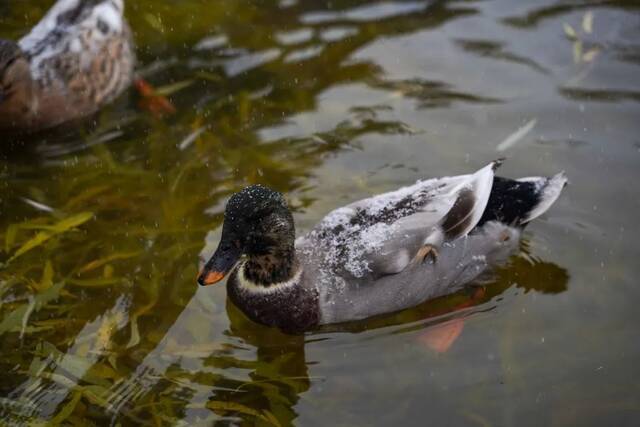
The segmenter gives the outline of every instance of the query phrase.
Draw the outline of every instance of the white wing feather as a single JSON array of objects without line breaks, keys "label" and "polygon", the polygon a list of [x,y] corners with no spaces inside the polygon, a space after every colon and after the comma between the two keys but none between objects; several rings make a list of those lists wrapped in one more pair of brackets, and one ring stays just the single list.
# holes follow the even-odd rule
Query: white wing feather
[{"label": "white wing feather", "polygon": [[[482,216],[490,195],[495,164],[491,163],[474,174],[421,181],[411,186],[355,202],[330,213],[306,236],[297,241],[300,250],[314,253],[323,260],[323,269],[358,278],[396,273],[404,269],[413,259],[420,247],[428,243],[438,245],[448,238],[453,239],[467,234],[473,229]],[[461,223],[456,225],[455,234],[447,235],[441,224],[456,210],[456,201],[463,192],[473,195],[471,204],[466,204],[461,212],[455,212]]]}]

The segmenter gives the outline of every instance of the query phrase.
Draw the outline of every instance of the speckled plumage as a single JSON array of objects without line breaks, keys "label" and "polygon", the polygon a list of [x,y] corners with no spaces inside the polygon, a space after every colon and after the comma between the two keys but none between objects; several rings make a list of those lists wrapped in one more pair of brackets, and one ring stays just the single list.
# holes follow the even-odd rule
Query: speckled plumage
[{"label": "speckled plumage", "polygon": [[37,25],[17,43],[5,42],[0,50],[18,50],[19,56],[10,62],[0,62],[0,130],[12,130],[31,132],[53,127],[62,123],[90,115],[117,97],[131,84],[135,59],[130,30],[123,16],[123,0],[58,0]]},{"label": "speckled plumage", "polygon": [[[545,211],[555,202],[566,182],[564,173],[548,178],[539,177],[516,180],[493,177],[498,163],[493,163],[473,174],[420,181],[414,185],[359,201],[333,211],[307,234],[293,242],[295,231],[292,217],[281,195],[262,186],[252,186],[234,195],[227,206],[220,245],[201,273],[198,283],[205,285],[217,282],[228,272],[232,272],[227,283],[228,293],[233,302],[253,320],[288,331],[303,331],[321,325],[362,319],[411,307],[427,300],[455,292],[494,266],[503,262],[517,249],[522,227]],[[425,249],[435,249],[435,255],[427,257]]]}]

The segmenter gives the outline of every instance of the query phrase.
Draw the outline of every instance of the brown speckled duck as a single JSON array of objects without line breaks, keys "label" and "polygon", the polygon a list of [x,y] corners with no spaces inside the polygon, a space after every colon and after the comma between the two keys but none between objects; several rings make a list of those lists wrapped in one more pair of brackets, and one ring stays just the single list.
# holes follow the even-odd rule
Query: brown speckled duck
[{"label": "brown speckled duck", "polygon": [[0,40],[0,131],[33,132],[53,127],[68,121],[91,115],[122,93],[131,84],[135,59],[129,28],[123,16],[123,0],[58,0],[39,23],[27,35],[17,42]]},{"label": "brown speckled duck", "polygon": [[414,185],[359,201],[333,211],[306,235],[296,240],[293,218],[282,195],[263,186],[255,185],[234,194],[227,204],[220,243],[212,257],[204,266],[198,278],[199,285],[210,285],[230,274],[227,284],[228,296],[246,315],[255,321],[291,332],[305,331],[321,325],[357,320],[414,306],[424,301],[458,291],[492,267],[506,260],[518,247],[521,231],[529,222],[546,211],[558,199],[567,179],[562,173],[550,178],[534,177],[513,180],[494,176],[497,161],[472,174],[420,181]]}]

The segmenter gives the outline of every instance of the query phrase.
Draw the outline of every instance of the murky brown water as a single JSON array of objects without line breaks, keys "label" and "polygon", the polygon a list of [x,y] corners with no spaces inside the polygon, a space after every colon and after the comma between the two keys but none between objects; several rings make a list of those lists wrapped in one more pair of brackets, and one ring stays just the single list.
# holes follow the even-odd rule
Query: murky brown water
[{"label": "murky brown water", "polygon": [[[29,141],[26,148],[2,146],[0,164],[0,413],[7,424],[32,423],[190,425],[232,424],[289,425],[563,425],[635,425],[640,414],[638,287],[640,142],[640,5],[632,1],[566,2],[555,0],[527,2],[512,0],[448,2],[184,1],[128,1],[128,18],[136,33],[141,74],[158,87],[178,89],[169,96],[179,113],[161,120],[138,108],[133,92],[99,115],[95,124]],[[288,194],[301,232],[308,229],[329,210],[353,200],[427,177],[469,172],[504,154],[509,158],[500,173],[513,177],[566,171],[572,184],[546,216],[527,229],[527,246],[488,288],[481,303],[449,315],[451,309],[469,305],[467,295],[457,295],[383,318],[295,338],[251,323],[227,301],[224,286],[197,289],[194,278],[206,240],[214,243],[226,197],[249,183],[261,182]],[[52,1],[0,1],[0,37],[17,38],[41,17]],[[439,354],[426,346],[424,336],[450,319],[465,319],[462,333],[447,352]],[[522,126],[531,129],[514,145],[499,153],[497,146]]]}]

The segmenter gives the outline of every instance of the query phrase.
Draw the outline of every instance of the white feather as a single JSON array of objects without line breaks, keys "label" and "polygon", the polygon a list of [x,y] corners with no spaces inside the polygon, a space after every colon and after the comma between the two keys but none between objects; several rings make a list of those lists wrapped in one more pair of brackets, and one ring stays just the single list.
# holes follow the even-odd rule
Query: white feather
[{"label": "white feather", "polygon": [[[492,163],[473,174],[421,181],[413,185],[358,201],[329,213],[305,238],[298,240],[297,247],[306,247],[304,251],[315,251],[322,246],[322,253],[318,255],[323,258],[329,269],[344,270],[357,279],[370,274],[389,274],[400,270],[409,263],[422,244],[440,245],[444,239],[444,234],[441,228],[442,221],[454,205],[460,191],[467,189],[474,193],[474,204],[470,211],[470,216],[465,219],[465,226],[455,237],[466,235],[477,225],[486,207],[492,186],[495,163]],[[402,208],[396,208],[408,199],[422,204],[417,211],[407,214],[402,214]],[[372,224],[366,222],[362,223],[361,218],[380,218],[387,217]],[[307,247],[311,241],[317,244]]]},{"label": "white feather", "polygon": [[273,294],[295,286],[299,283],[303,271],[300,267],[297,272],[287,281],[272,284],[267,287],[255,283],[246,278],[244,271],[245,262],[242,262],[237,269],[237,280],[239,289],[252,294]]},{"label": "white feather", "polygon": [[548,210],[560,196],[561,192],[568,180],[564,172],[562,172],[548,179],[531,177],[518,179],[518,181],[525,182],[534,182],[541,188],[540,201],[532,211],[527,216],[522,222],[525,223],[530,221],[538,217]]},{"label": "white feather", "polygon": [[492,162],[472,175],[468,181],[463,183],[456,189],[456,194],[465,187],[473,192],[475,198],[475,202],[472,211],[471,217],[466,227],[459,235],[459,237],[466,235],[475,227],[482,217],[487,205],[493,184],[494,178],[494,170],[496,167],[496,162]]},{"label": "white feather", "polygon": [[67,11],[76,7],[79,0],[58,0],[54,5],[36,25],[32,28],[31,32],[24,37],[19,41],[20,47],[27,52],[35,48],[35,45],[45,39],[57,26],[57,17]]},{"label": "white feather", "polygon": [[[47,59],[60,54],[68,47],[75,53],[82,51],[82,44],[79,39],[87,29],[98,28],[98,20],[106,23],[111,34],[121,34],[124,29],[123,6],[122,0],[105,0],[93,7],[90,13],[82,21],[63,27],[57,22],[59,16],[79,6],[79,0],[59,0],[54,5],[34,28],[17,43],[24,52],[35,54],[31,61],[31,72],[35,80],[43,77],[45,73],[41,64]],[[50,43],[40,50],[42,44],[54,30],[61,34],[62,38],[54,37]],[[106,38],[98,31],[94,31],[90,42],[98,43]],[[35,52],[37,47],[39,51]]]},{"label": "white feather", "polygon": [[103,20],[114,32],[119,33],[122,31],[122,15],[121,11],[116,8],[112,2],[106,2],[102,4],[95,7],[92,14],[90,18],[91,22],[95,21],[96,23],[98,19]]}]

